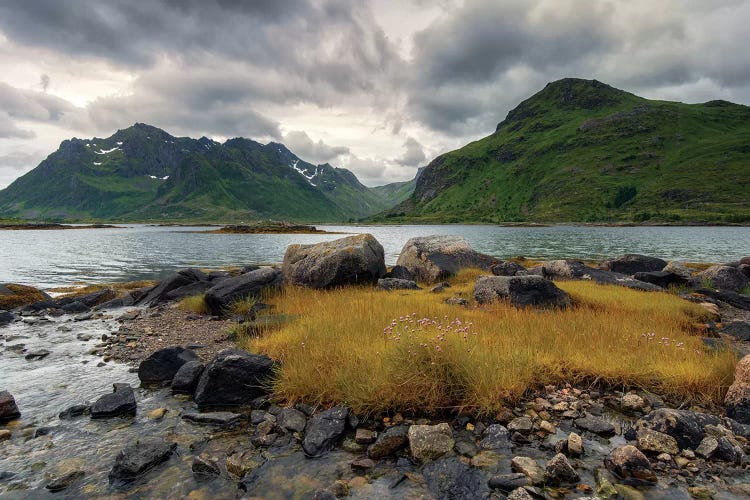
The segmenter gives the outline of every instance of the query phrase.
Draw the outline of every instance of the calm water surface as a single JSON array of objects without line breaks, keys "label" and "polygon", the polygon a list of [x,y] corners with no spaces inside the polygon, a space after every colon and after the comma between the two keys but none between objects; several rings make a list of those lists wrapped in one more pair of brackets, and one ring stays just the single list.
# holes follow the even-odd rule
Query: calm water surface
[{"label": "calm water surface", "polygon": [[[0,282],[19,282],[47,288],[81,282],[109,282],[139,279],[158,279],[177,269],[192,266],[207,268],[281,262],[287,245],[294,243],[311,243],[338,238],[342,235],[251,235],[201,234],[211,228],[165,227],[135,225],[117,229],[22,231],[0,231]],[[534,228],[458,225],[400,226],[318,226],[329,231],[373,234],[385,248],[387,265],[394,264],[404,243],[411,237],[435,234],[462,235],[479,251],[502,258],[520,255],[535,258],[573,258],[596,259],[632,252],[654,255],[670,260],[718,262],[735,260],[750,253],[750,227],[584,227],[562,226]]]}]

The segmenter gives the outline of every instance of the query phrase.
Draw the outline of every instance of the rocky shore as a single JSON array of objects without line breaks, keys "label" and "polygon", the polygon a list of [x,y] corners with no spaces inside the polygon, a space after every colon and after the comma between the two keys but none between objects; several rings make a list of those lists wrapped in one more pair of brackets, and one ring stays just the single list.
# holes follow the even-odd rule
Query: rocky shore
[{"label": "rocky shore", "polygon": [[[478,307],[501,300],[516,308],[570,309],[576,304],[555,282],[576,279],[653,292],[668,290],[704,307],[713,318],[699,329],[708,350],[727,341],[742,357],[750,337],[750,258],[701,268],[632,253],[591,266],[576,260],[549,261],[527,266],[477,253],[460,237],[423,237],[407,241],[395,267],[385,268],[382,246],[368,234],[318,244],[289,246],[281,268],[251,266],[236,274],[185,269],[150,288],[119,294],[105,290],[70,300],[45,297],[0,313],[0,324],[28,324],[69,317],[71,325],[108,319],[120,325],[101,339],[90,339],[89,356],[131,362],[141,385],[120,383],[91,403],[74,404],[59,413],[60,424],[124,433],[133,425],[132,439],[112,454],[106,466],[81,463],[29,483],[0,468],[0,491],[28,492],[39,487],[73,497],[104,494],[199,498],[486,498],[742,498],[750,495],[750,356],[741,359],[723,405],[692,406],[639,388],[611,387],[604,381],[591,385],[560,384],[541,386],[499,412],[486,415],[451,409],[436,415],[415,411],[358,414],[341,402],[284,402],[273,396],[272,383],[282,361],[236,349],[229,327],[240,323],[251,329],[259,324],[264,294],[290,285],[324,290],[351,285],[375,287],[384,293],[428,287],[446,289],[444,281],[467,267],[486,270],[476,281],[471,300]],[[39,427],[23,434],[13,422],[24,422],[24,400],[0,391],[0,422],[11,422],[0,430],[0,452],[21,453],[39,437],[54,446],[56,432]],[[176,301],[203,293],[209,314],[196,314],[175,307]],[[228,313],[233,302],[255,297],[255,305],[240,316]],[[445,301],[464,308],[469,300],[447,294]],[[7,284],[0,292],[10,304],[17,293]],[[92,470],[106,467],[106,485]]]}]

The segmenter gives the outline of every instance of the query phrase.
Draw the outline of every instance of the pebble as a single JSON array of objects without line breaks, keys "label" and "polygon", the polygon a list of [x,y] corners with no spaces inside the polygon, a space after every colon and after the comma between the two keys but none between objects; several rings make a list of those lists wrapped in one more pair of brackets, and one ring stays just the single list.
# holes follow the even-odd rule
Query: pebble
[{"label": "pebble", "polygon": [[148,414],[148,418],[152,420],[158,420],[162,418],[163,418],[167,411],[167,409],[165,408],[158,408],[153,410]]}]

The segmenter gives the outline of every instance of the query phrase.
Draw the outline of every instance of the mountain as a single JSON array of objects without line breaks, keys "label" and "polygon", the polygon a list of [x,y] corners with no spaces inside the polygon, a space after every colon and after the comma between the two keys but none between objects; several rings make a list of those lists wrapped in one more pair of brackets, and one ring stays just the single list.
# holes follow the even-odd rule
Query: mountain
[{"label": "mountain", "polygon": [[279,143],[262,144],[245,138],[230,139],[222,144],[204,137],[197,139],[175,137],[153,126],[138,123],[107,138],[67,140],[36,168],[21,177],[0,193],[0,214],[4,217],[55,219],[232,221],[247,219],[279,218],[300,221],[345,221],[361,218],[383,210],[405,199],[411,193],[398,186],[395,198],[387,187],[369,188],[361,184],[352,172],[326,164],[317,166],[306,162]]},{"label": "mountain", "polygon": [[568,78],[554,82],[513,109],[490,136],[438,157],[427,166],[418,179],[413,194],[394,208],[377,216],[375,220],[438,222],[485,222],[492,223],[516,221],[558,222],[750,222],[750,108],[724,101],[695,104],[648,100],[597,81]]}]

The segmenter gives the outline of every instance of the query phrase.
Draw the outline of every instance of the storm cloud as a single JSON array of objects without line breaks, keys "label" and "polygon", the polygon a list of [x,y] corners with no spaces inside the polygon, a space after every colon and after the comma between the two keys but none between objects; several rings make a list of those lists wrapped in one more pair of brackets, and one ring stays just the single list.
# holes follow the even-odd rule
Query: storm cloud
[{"label": "storm cloud", "polygon": [[[702,1],[698,0],[631,0],[472,0],[412,1],[374,0],[356,3],[343,0],[155,0],[150,2],[74,0],[6,0],[0,4],[0,57],[5,71],[0,76],[0,169],[0,188],[28,168],[42,146],[48,153],[69,136],[106,135],[137,122],[147,122],[175,134],[223,139],[238,136],[282,142],[307,161],[349,167],[367,184],[408,179],[434,156],[491,133],[512,107],[551,81],[568,76],[594,78],[646,97],[699,102],[717,98],[750,104],[749,0]],[[22,166],[11,166],[9,158],[24,158]]]}]

